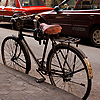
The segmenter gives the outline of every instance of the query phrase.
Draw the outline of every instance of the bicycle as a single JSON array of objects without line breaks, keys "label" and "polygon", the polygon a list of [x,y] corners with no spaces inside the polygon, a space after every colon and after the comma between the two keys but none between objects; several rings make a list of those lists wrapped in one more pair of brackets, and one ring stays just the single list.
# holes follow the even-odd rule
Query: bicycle
[{"label": "bicycle", "polygon": [[[87,57],[86,56],[78,47],[78,43],[79,39],[70,37],[65,38],[65,37],[62,38],[58,36],[58,33],[54,34],[50,33],[50,29],[49,32],[47,27],[47,31],[48,33],[47,35],[45,31],[43,31],[44,25],[43,28],[37,20],[34,20],[35,27],[32,32],[33,32],[33,36],[29,35],[23,33],[22,28],[19,31],[18,37],[14,36],[9,36],[7,37],[3,40],[1,50],[3,63],[6,65],[11,67],[15,69],[26,73],[27,75],[31,69],[31,62],[29,53],[29,51],[33,58],[36,62],[38,66],[37,71],[42,77],[42,78],[37,80],[37,82],[43,82],[46,78],[43,76],[45,75],[49,76],[49,78],[51,82],[51,84],[69,92],[83,99],[84,100],[86,100],[90,93],[92,81],[93,74],[92,73],[92,68]],[[44,45],[45,45],[43,53],[42,59],[37,59],[36,57],[30,48],[27,42],[24,37],[24,36],[31,37],[40,42],[39,43],[41,46],[41,42],[42,40]],[[45,56],[47,51],[48,43],[48,42],[50,39],[52,43],[52,47],[49,53],[46,61],[45,60]],[[71,45],[72,43],[76,43],[76,47]],[[62,28],[59,26],[55,26],[54,24],[53,28],[58,27]]]}]

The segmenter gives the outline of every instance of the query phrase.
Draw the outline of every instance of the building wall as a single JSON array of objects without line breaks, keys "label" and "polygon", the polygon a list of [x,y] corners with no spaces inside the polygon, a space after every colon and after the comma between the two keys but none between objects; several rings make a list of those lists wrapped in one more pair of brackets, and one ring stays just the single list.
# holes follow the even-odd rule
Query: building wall
[{"label": "building wall", "polygon": [[57,6],[61,1],[64,1],[62,0],[44,0],[44,1],[46,5],[46,6],[51,7]]},{"label": "building wall", "polygon": [[[46,6],[51,7],[57,6],[61,1],[64,1],[62,0],[42,0],[45,2]],[[0,4],[0,5],[4,5],[6,1],[6,0],[0,0],[1,1]]]}]

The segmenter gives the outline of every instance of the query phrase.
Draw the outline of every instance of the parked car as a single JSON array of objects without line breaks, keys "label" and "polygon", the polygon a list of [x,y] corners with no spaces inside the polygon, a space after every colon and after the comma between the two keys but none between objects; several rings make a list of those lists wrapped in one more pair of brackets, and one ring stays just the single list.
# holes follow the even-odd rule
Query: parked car
[{"label": "parked car", "polygon": [[[46,11],[53,10],[53,8],[47,7],[45,5],[43,1],[41,0],[0,0],[1,1],[0,4],[0,21],[9,22],[10,22],[11,18],[13,17],[17,17],[23,15],[28,15],[36,13],[38,13]],[[20,27],[18,25],[20,24],[18,23],[17,22],[15,27]]]},{"label": "parked car", "polygon": [[62,3],[55,7],[55,10],[53,11],[44,12],[39,14],[40,18],[39,20],[45,20],[43,21],[49,24],[58,24],[62,26],[62,30],[61,34],[67,36],[71,36],[83,38],[89,38],[92,44],[97,47],[100,47],[100,0],[90,0],[86,1],[82,0],[77,0],[76,2],[72,2],[75,0],[64,0]]}]

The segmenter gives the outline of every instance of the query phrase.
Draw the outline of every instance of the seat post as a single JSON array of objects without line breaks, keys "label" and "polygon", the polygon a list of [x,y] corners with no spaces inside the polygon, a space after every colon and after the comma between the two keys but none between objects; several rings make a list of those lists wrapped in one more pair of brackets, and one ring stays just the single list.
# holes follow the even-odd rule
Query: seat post
[{"label": "seat post", "polygon": [[41,64],[41,68],[43,68],[45,56],[46,54],[47,47],[49,39],[46,39],[46,41],[43,53],[42,63]]},{"label": "seat post", "polygon": [[22,27],[21,27],[18,33],[18,36],[21,40],[23,36],[22,33]]}]

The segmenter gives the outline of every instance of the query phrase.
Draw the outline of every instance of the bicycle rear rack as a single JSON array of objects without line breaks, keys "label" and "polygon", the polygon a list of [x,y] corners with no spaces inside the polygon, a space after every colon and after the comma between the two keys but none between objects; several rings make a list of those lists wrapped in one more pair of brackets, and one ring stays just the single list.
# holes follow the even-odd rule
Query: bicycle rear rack
[{"label": "bicycle rear rack", "polygon": [[79,38],[75,38],[71,37],[67,36],[69,37],[60,37],[54,40],[64,43],[76,43],[80,41],[80,39]]},{"label": "bicycle rear rack", "polygon": [[69,37],[60,37],[54,40],[62,43],[66,43],[64,44],[68,43],[68,45],[73,44],[77,43],[76,44],[76,47],[78,47],[78,42],[81,40],[78,38],[71,37],[67,36]]}]

